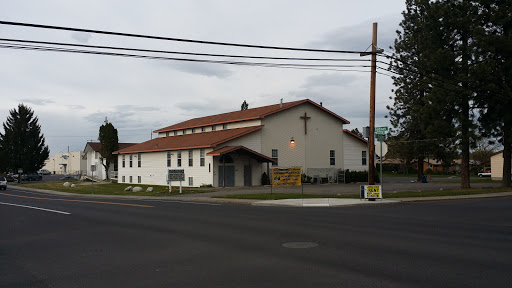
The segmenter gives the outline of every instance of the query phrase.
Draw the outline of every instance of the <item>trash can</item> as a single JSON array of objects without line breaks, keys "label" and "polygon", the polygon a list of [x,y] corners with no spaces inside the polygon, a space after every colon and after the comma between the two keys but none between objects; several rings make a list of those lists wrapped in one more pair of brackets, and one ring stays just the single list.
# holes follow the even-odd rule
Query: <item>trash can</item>
[{"label": "trash can", "polygon": [[422,183],[427,183],[427,178],[424,174],[422,177]]}]

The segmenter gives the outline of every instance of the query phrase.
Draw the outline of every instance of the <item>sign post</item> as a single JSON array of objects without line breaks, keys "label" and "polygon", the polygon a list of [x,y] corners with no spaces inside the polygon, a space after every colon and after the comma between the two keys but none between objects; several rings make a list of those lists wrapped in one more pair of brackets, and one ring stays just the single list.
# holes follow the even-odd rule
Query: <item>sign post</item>
[{"label": "sign post", "polygon": [[180,183],[180,187],[179,192],[181,195],[182,191],[182,181],[186,180],[185,179],[184,169],[169,169],[168,172],[168,176],[169,192],[171,192],[172,187],[171,182],[174,181],[179,181]]},{"label": "sign post", "polygon": [[96,169],[96,165],[91,165],[91,169],[92,175],[91,180],[92,194],[94,194],[94,190],[93,186],[94,180],[94,172]]},{"label": "sign post", "polygon": [[382,150],[382,142],[384,142],[386,138],[386,134],[384,134],[388,131],[388,127],[386,126],[382,126],[384,127],[376,127],[375,130],[376,135],[377,139],[380,143],[380,182],[381,186],[383,185],[383,181],[382,162],[383,155]]}]

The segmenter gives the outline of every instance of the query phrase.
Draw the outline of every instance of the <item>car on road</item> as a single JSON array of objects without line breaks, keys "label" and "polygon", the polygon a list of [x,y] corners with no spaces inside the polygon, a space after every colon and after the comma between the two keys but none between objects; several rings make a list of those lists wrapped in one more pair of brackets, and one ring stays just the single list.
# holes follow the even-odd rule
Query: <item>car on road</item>
[{"label": "car on road", "polygon": [[486,170],[488,171],[483,171],[478,173],[478,177],[491,177],[491,170]]},{"label": "car on road", "polygon": [[40,169],[38,172],[38,174],[43,175],[50,175],[51,173],[49,170],[45,169]]},{"label": "car on road", "polygon": [[0,189],[6,190],[7,186],[7,178],[3,176],[0,176]]},{"label": "car on road", "polygon": [[36,173],[27,173],[29,174],[24,174],[21,176],[21,180],[24,181],[38,181],[42,180],[42,175],[40,175]]}]

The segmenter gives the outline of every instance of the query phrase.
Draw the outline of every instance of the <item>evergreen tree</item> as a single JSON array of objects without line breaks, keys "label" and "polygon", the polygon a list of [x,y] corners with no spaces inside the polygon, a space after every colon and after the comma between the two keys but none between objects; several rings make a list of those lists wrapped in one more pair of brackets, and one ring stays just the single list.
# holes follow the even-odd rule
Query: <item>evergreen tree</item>
[{"label": "evergreen tree", "polygon": [[449,162],[453,159],[453,136],[456,132],[449,115],[445,109],[451,106],[447,101],[446,95],[437,93],[433,80],[439,77],[435,71],[441,68],[434,65],[445,56],[442,49],[443,45],[442,28],[437,17],[440,7],[427,0],[406,0],[406,9],[402,14],[404,18],[400,24],[402,31],[397,31],[397,38],[394,44],[394,49],[390,69],[400,76],[393,77],[395,88],[394,103],[393,107],[388,107],[395,132],[390,142],[401,158],[407,161],[417,160],[417,179],[420,180],[423,175],[423,161],[427,157]]},{"label": "evergreen tree", "polygon": [[512,140],[512,114],[509,110],[512,104],[512,0],[481,0],[476,3],[479,10],[479,27],[481,27],[476,34],[476,40],[479,45],[475,58],[479,61],[475,67],[477,77],[473,79],[478,91],[477,98],[475,102],[479,110],[480,129],[484,137],[496,138],[503,146],[503,178],[502,186],[511,188]]},{"label": "evergreen tree", "polygon": [[359,128],[356,128],[350,131],[350,132],[362,138],[363,138],[363,134],[357,129]]},{"label": "evergreen tree", "polygon": [[44,162],[49,156],[49,150],[47,145],[45,145],[45,140],[44,136],[41,132],[41,128],[38,122],[38,118],[34,116],[34,112],[28,107],[20,103],[17,109],[10,110],[10,114],[7,119],[3,124],[4,134],[0,133],[0,162],[4,170],[17,171],[20,167],[26,173],[31,173],[36,172],[44,166]]},{"label": "evergreen tree", "polygon": [[476,98],[475,87],[472,80],[476,75],[474,55],[478,44],[474,39],[478,28],[478,18],[479,10],[472,1],[463,1],[441,0],[437,1],[419,0],[408,0],[401,24],[403,31],[398,31],[398,38],[395,42],[395,51],[391,69],[400,75],[394,78],[394,83],[397,88],[395,92],[395,105],[390,110],[392,124],[400,131],[401,137],[411,141],[411,149],[415,150],[420,164],[425,154],[447,163],[454,155],[454,146],[460,151],[462,160],[461,171],[461,187],[469,189],[469,161],[470,143],[476,141],[473,104]]},{"label": "evergreen tree", "polygon": [[247,110],[249,106],[247,102],[246,101],[245,99],[241,106],[241,110],[244,111],[242,110]]},{"label": "evergreen tree", "polygon": [[110,123],[106,120],[104,125],[101,126],[99,130],[99,135],[98,139],[101,143],[100,156],[100,160],[105,169],[107,176],[106,178],[109,179],[109,173],[108,173],[111,163],[115,163],[117,160],[117,155],[114,155],[113,152],[119,150],[119,146],[118,133],[117,129]]}]

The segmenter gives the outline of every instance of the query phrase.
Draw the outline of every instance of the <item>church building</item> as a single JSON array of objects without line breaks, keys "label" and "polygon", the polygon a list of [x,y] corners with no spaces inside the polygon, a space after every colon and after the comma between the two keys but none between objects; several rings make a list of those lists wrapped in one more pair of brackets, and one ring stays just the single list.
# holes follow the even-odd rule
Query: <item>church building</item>
[{"label": "church building", "polygon": [[[303,173],[309,176],[326,178],[334,182],[338,171],[345,169],[344,156],[345,143],[353,143],[352,139],[345,141],[345,137],[354,137],[344,132],[343,125],[350,124],[347,120],[309,99],[226,113],[192,119],[156,130],[157,138],[116,151],[118,155],[118,183],[127,183],[157,185],[167,185],[168,170],[183,170],[185,177],[184,186],[198,187],[204,185],[211,185],[216,187],[261,185],[262,174],[271,172],[272,167],[286,168],[293,167],[301,167]],[[359,156],[364,155],[359,148],[353,148]],[[171,184],[177,186],[178,181]]]}]

